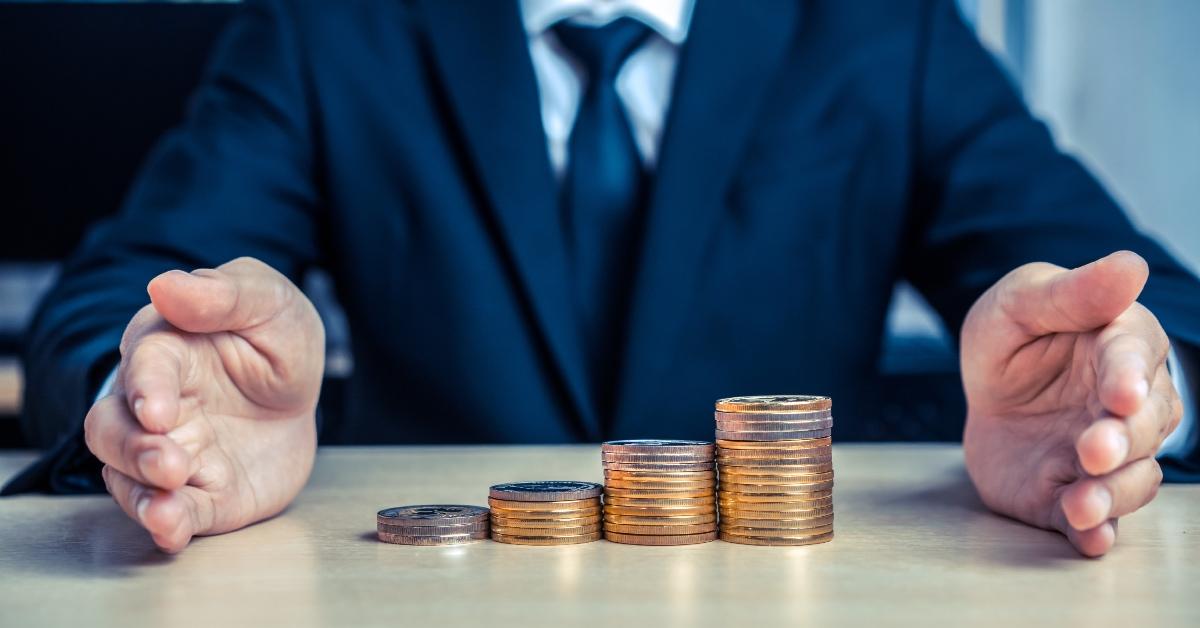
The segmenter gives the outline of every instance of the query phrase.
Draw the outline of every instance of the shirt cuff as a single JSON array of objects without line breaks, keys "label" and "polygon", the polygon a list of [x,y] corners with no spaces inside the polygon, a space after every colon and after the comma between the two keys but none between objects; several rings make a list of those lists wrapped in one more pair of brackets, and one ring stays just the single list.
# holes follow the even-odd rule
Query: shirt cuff
[{"label": "shirt cuff", "polygon": [[1163,442],[1158,451],[1158,457],[1185,457],[1191,452],[1188,452],[1189,443],[1193,442],[1191,436],[1196,427],[1196,413],[1195,400],[1192,396],[1200,374],[1195,372],[1195,364],[1190,364],[1186,367],[1173,347],[1168,356],[1168,369],[1183,406],[1183,415],[1179,424]]}]

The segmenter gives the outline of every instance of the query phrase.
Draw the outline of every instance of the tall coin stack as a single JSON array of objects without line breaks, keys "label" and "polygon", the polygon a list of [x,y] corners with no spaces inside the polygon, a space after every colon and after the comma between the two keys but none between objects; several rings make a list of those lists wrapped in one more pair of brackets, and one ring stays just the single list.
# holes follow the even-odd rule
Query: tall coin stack
[{"label": "tall coin stack", "polygon": [[602,485],[589,482],[565,481],[541,481],[500,484],[490,487],[489,496],[492,518],[492,539],[499,542],[522,545],[564,545],[598,541],[601,537],[601,505]]},{"label": "tall coin stack", "polygon": [[717,539],[717,523],[714,494],[716,483],[713,443],[698,441],[669,440],[623,440],[602,443],[602,461],[605,477],[604,532],[606,540],[619,543],[645,545],[681,545],[707,542]]},{"label": "tall coin stack", "polygon": [[390,508],[377,512],[377,538],[383,542],[408,545],[452,545],[487,539],[489,532],[488,508],[476,506],[452,505],[416,505]]},{"label": "tall coin stack", "polygon": [[750,396],[719,399],[715,405],[717,457],[719,480],[720,539],[730,542],[757,545],[805,545],[825,542],[833,539],[833,475],[831,437],[832,419],[830,398],[815,396]]}]

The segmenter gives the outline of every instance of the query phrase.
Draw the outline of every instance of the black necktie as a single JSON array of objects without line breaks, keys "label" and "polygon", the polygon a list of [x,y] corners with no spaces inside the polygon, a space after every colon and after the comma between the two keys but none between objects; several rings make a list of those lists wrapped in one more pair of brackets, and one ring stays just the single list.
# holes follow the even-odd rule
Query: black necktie
[{"label": "black necktie", "polygon": [[569,141],[569,161],[563,188],[566,233],[572,257],[575,298],[591,360],[600,405],[607,406],[624,309],[638,237],[646,178],[625,112],[616,90],[615,79],[626,59],[651,32],[647,26],[631,18],[620,18],[600,28],[559,22],[553,29],[559,40],[587,72],[583,93]]}]

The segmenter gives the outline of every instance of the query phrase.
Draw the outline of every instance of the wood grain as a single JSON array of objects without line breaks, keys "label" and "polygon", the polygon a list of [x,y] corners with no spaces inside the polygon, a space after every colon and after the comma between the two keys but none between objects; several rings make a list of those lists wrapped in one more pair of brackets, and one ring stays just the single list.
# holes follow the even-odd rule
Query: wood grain
[{"label": "wood grain", "polygon": [[[1166,486],[1151,506],[1121,521],[1121,537],[1116,550],[1099,561],[1079,558],[1060,536],[991,515],[977,502],[962,467],[960,449],[950,446],[836,446],[836,538],[829,544],[795,548],[766,548],[717,543],[685,547],[640,547],[601,542],[569,547],[521,547],[488,542],[451,548],[417,548],[382,544],[373,540],[374,512],[386,506],[420,503],[485,503],[488,484],[529,479],[601,480],[598,446],[523,447],[324,448],[313,478],[295,505],[281,517],[233,534],[198,540],[180,556],[165,556],[105,497],[20,497],[0,501],[0,603],[5,625],[178,626],[224,627],[241,625],[518,626],[881,626],[902,624],[996,626],[1077,625],[1200,626],[1200,486]],[[32,459],[31,455],[0,455],[0,477],[8,477]]]}]

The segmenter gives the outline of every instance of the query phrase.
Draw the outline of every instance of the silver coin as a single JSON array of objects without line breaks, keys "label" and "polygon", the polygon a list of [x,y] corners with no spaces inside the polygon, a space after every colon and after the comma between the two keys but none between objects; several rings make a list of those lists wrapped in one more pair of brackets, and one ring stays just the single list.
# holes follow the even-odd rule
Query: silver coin
[{"label": "silver coin", "polygon": [[823,429],[821,430],[768,432],[760,431],[747,431],[741,432],[717,430],[716,434],[717,438],[724,440],[759,441],[792,440],[799,440],[818,439],[831,436],[831,429]]},{"label": "silver coin", "polygon": [[471,523],[487,519],[490,511],[484,507],[468,505],[415,505],[411,506],[394,507],[382,510],[377,513],[377,522],[388,525],[404,525],[410,523],[416,525]]},{"label": "silver coin", "polygon": [[565,501],[586,499],[600,496],[603,492],[603,485],[591,482],[572,481],[534,481],[498,484],[490,487],[489,496],[496,499],[515,501]]},{"label": "silver coin", "polygon": [[714,411],[714,418],[718,421],[796,421],[801,422],[831,418],[833,413],[830,409],[804,412],[730,412]]},{"label": "silver coin", "polygon": [[833,419],[821,419],[816,421],[802,422],[753,421],[738,421],[716,420],[716,430],[733,431],[807,431],[832,428]]}]

